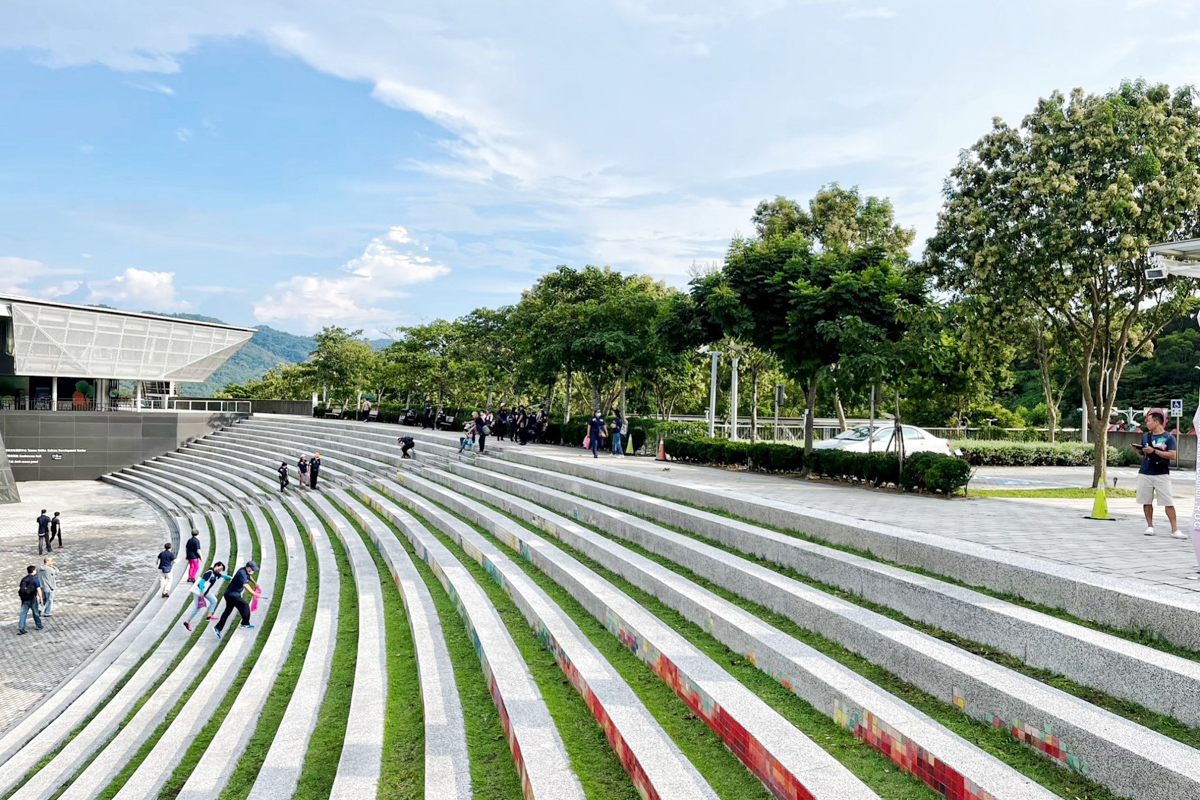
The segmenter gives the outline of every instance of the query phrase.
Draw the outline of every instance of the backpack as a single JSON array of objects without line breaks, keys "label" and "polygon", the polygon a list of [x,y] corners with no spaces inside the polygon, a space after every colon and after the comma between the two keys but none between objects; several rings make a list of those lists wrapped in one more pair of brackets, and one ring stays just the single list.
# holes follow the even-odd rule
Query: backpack
[{"label": "backpack", "polygon": [[36,577],[27,575],[20,580],[18,592],[19,598],[22,602],[27,602],[36,599],[37,593]]}]

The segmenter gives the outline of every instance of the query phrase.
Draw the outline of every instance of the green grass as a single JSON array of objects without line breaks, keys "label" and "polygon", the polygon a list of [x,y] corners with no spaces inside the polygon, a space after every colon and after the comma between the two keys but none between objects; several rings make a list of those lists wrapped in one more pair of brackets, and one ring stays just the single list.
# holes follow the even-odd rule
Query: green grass
[{"label": "green grass", "polygon": [[637,800],[639,795],[582,696],[578,694],[565,677],[553,655],[546,649],[514,601],[494,580],[484,567],[472,559],[449,537],[434,527],[426,526],[464,566],[488,596],[524,660],[555,723],[573,768],[587,797],[599,800]]},{"label": "green grass", "polygon": [[[971,489],[971,494],[979,497],[1034,499],[1039,498],[1062,499],[1079,499],[1092,500],[1095,496],[1097,490],[1085,487],[1065,487],[1063,488],[1017,489]],[[1129,489],[1110,488],[1105,489],[1105,496],[1110,499],[1117,498],[1136,498],[1136,491]]]},{"label": "green grass", "polygon": [[[184,707],[195,690],[205,678],[210,668],[215,662],[226,643],[222,641],[215,647],[182,694],[167,712],[163,720],[119,771],[109,785],[97,795],[98,800],[111,800],[120,790],[150,753]],[[182,658],[200,639],[206,629],[206,625],[200,625],[191,635],[187,644],[177,660],[166,674],[170,674]],[[247,525],[249,538],[251,539],[251,559],[256,554],[257,544],[257,535],[252,525]],[[231,532],[231,548],[236,546],[236,533],[231,519],[226,515],[226,523]],[[139,700],[138,708],[147,701],[154,692],[149,692]]]},{"label": "green grass", "polygon": [[[136,664],[126,671],[122,677],[105,697],[75,728],[62,742],[45,756],[9,791],[2,796],[6,799],[12,796],[33,776],[53,760],[72,740],[78,736],[137,673],[145,663],[157,650],[173,628],[170,625],[146,651]],[[213,558],[212,547],[205,557],[204,569],[211,565]],[[215,533],[208,517],[205,515],[205,521],[208,526],[211,541]],[[191,608],[192,602],[184,606],[185,611]],[[172,666],[178,663],[178,658]],[[91,762],[90,758],[85,764]],[[140,708],[140,702],[136,707]]]},{"label": "green grass", "polygon": [[[283,592],[286,581],[289,560],[276,524],[269,514],[264,514],[269,527],[269,535],[273,538],[276,552],[275,567],[276,571],[274,585],[270,588],[271,605],[264,620],[258,623],[260,630],[253,646],[221,703],[189,745],[183,758],[159,793],[159,800],[170,800],[179,794],[227,717],[266,644],[284,600]],[[259,539],[267,532],[257,531],[248,513],[243,512],[254,542],[252,551],[261,556],[262,548]],[[230,626],[234,624],[235,618],[231,617]]]},{"label": "green grass", "polygon": [[[427,563],[419,557],[406,537],[391,521],[381,517],[408,553],[430,592],[441,622],[442,631],[452,664],[463,714],[473,796],[477,800],[511,800],[522,796],[521,779],[514,763],[508,743],[470,635],[464,625],[453,623],[459,616],[456,606]],[[413,514],[427,529],[432,526]]]},{"label": "green grass", "polygon": [[[771,625],[850,668],[885,691],[917,708],[956,734],[998,758],[1059,796],[1081,800],[1114,800],[1108,789],[1077,773],[1067,770],[1011,737],[1006,730],[993,727],[928,694],[837,643],[800,626],[788,618],[742,598],[664,558],[622,540],[613,539],[626,548],[660,564],[746,610]],[[731,673],[800,728],[809,731],[795,716],[802,710],[808,715],[803,721],[816,726],[821,719],[851,738],[862,749],[883,758],[783,687],[674,610],[561,541],[542,536],[606,578],[723,665],[727,664]],[[853,765],[844,758],[852,749],[831,748],[821,735],[808,734],[883,797],[885,787],[872,783],[882,777],[878,764]],[[543,533],[519,520],[513,520],[536,533]],[[896,771],[885,758],[883,770]]]},{"label": "green grass", "polygon": [[386,706],[382,766],[378,788],[379,795],[386,798],[401,798],[405,800],[421,800],[424,796],[425,741],[423,710],[415,644],[411,634],[410,624],[401,594],[382,555],[361,526],[339,505],[335,505],[363,540],[375,563],[381,583],[386,636],[388,693]]},{"label": "green grass", "polygon": [[[794,529],[779,527],[735,514],[727,511],[637,490],[631,490],[643,495],[776,532],[796,539],[858,556],[882,564],[957,586],[1065,621],[1194,661],[1200,661],[1200,651],[1177,645],[1166,640],[1159,632],[1152,629],[1126,629],[1078,617],[1060,608],[1035,602],[1015,594],[994,590],[916,566],[888,560],[871,552],[811,535]],[[662,525],[658,520],[630,511],[634,515]],[[752,554],[735,550],[740,555],[754,559]],[[714,540],[702,539],[707,543],[719,546]],[[774,568],[787,567],[765,561]]]},{"label": "green grass", "polygon": [[305,661],[313,630],[318,599],[319,573],[314,551],[301,523],[296,519],[297,528],[301,531],[299,537],[306,557],[307,587],[303,610],[293,640],[291,652],[277,675],[274,685],[261,712],[256,729],[235,768],[227,785],[220,796],[220,800],[243,800],[249,793],[269,750],[293,694]]},{"label": "green grass", "polygon": [[322,523],[332,548],[339,575],[339,622],[328,686],[318,717],[317,724],[309,743],[295,796],[296,800],[320,800],[329,796],[340,758],[347,725],[354,680],[359,624],[358,600],[352,573],[346,552],[337,537]]}]

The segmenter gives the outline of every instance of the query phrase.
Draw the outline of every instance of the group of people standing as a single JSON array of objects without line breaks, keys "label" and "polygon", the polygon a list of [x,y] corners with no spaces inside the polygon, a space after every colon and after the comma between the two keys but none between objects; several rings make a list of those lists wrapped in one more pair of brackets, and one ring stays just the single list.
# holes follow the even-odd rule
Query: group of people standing
[{"label": "group of people standing", "polygon": [[[317,489],[321,464],[321,453],[317,450],[310,460],[306,455],[301,455],[296,466],[300,485],[309,489]],[[281,462],[278,472],[280,491],[284,492],[290,484],[289,467],[288,462]]]},{"label": "group of people standing", "polygon": [[43,555],[43,544],[47,554],[52,550],[53,542],[57,539],[59,549],[62,549],[62,528],[60,512],[55,511],[53,517],[47,517],[47,509],[42,509],[36,521],[38,526],[38,554]]},{"label": "group of people standing", "polygon": [[586,437],[584,446],[591,450],[594,458],[598,458],[598,454],[606,438],[610,441],[611,454],[616,457],[624,457],[624,452],[622,446],[622,438],[628,434],[628,426],[626,421],[619,410],[615,411],[612,422],[608,423],[600,410],[596,409],[588,424],[588,433]]},{"label": "group of people standing", "polygon": [[496,421],[498,425],[498,434],[502,440],[507,437],[509,441],[518,441],[522,446],[531,441],[539,443],[543,441],[547,425],[546,411],[540,406],[535,410],[526,410],[523,405],[511,411],[502,406],[498,413]]},{"label": "group of people standing", "polygon": [[[183,625],[189,632],[193,630],[193,619],[202,612],[208,621],[217,621],[215,631],[217,638],[221,639],[227,622],[233,611],[237,611],[241,619],[240,628],[251,629],[255,627],[251,622],[251,611],[261,597],[261,590],[252,578],[258,571],[258,566],[253,560],[249,560],[231,576],[226,573],[226,565],[218,560],[202,574],[198,574],[202,561],[201,543],[197,531],[193,531],[185,546],[188,569],[186,581],[192,585],[191,593],[195,598],[195,606]],[[215,613],[218,600],[214,600],[213,595],[224,599],[225,606],[219,620]],[[161,567],[163,555],[171,553],[169,543],[159,557]],[[169,585],[170,570],[166,568],[164,584]],[[245,596],[248,592],[252,597],[252,602],[247,602]],[[224,591],[219,590],[224,581]],[[173,562],[173,555],[167,563]]]}]

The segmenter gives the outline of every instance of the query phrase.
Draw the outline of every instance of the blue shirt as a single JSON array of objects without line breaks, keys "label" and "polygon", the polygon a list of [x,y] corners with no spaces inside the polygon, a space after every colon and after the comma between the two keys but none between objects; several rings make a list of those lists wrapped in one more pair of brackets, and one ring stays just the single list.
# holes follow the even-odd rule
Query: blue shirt
[{"label": "blue shirt", "polygon": [[226,597],[240,597],[243,592],[246,585],[249,581],[250,577],[244,567],[237,570],[229,585],[224,593]]},{"label": "blue shirt", "polygon": [[172,571],[175,554],[169,550],[163,550],[158,556],[158,561],[159,567],[163,573],[169,573]]},{"label": "blue shirt", "polygon": [[[1161,434],[1144,433],[1141,442],[1142,447],[1152,447],[1160,451],[1177,451],[1178,447],[1176,438],[1164,430]],[[1143,456],[1140,474],[1153,475],[1165,475],[1170,473],[1170,461],[1162,456],[1153,454]]]}]

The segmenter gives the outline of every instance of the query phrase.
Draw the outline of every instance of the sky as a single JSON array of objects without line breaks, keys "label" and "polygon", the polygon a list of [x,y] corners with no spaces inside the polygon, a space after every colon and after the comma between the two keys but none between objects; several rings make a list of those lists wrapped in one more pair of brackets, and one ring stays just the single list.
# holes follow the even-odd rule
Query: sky
[{"label": "sky", "polygon": [[804,201],[830,181],[893,199],[899,221],[917,230],[916,257],[935,227],[943,180],[961,152],[988,131],[995,116],[1015,124],[1053,90],[1106,92],[1127,77],[1178,85],[1200,82],[1200,2],[1133,0],[971,2],[823,0],[597,0],[591,3],[365,0],[193,0],[187,1],[9,0],[0,6],[0,292],[161,312],[184,311],[304,334],[337,324],[377,337],[407,326],[518,301],[521,291],[557,265],[603,265],[685,286],[691,265],[720,260],[732,236],[747,232],[756,202],[780,194]]}]

